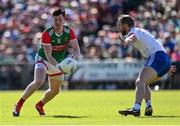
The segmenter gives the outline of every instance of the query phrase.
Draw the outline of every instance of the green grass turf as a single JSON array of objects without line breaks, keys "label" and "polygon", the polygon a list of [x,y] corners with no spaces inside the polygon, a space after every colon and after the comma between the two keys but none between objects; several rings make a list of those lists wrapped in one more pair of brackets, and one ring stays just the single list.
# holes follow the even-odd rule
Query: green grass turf
[{"label": "green grass turf", "polygon": [[180,125],[180,90],[170,91],[162,91],[152,92],[152,103],[154,112],[152,117],[148,117],[144,116],[144,100],[141,109],[141,117],[127,116],[122,116],[118,114],[118,110],[127,108],[132,106],[134,99],[134,91],[125,90],[111,91],[100,91],[79,90],[75,91],[63,91],[53,100],[45,106],[46,113],[47,115],[43,117],[39,116],[37,112],[34,107],[35,103],[41,98],[44,92],[42,91],[37,92],[30,97],[25,103],[22,109],[20,117],[12,117],[12,110],[14,105],[17,101],[21,95],[22,91],[0,91],[0,125],[12,125],[10,124],[17,125],[51,125],[49,124],[68,125],[125,125],[123,124],[130,125]]}]

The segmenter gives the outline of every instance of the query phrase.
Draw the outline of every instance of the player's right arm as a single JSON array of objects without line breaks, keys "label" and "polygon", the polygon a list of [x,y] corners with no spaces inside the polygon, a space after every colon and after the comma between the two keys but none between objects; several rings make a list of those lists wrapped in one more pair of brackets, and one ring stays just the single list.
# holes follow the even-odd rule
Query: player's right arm
[{"label": "player's right arm", "polygon": [[134,35],[136,34],[131,34],[127,37],[125,38],[122,37],[122,33],[121,35],[120,33],[119,38],[121,42],[124,46],[129,45],[127,44],[132,43],[136,41],[137,39],[138,38]]},{"label": "player's right arm", "polygon": [[56,60],[52,57],[52,51],[51,38],[48,33],[49,32],[44,31],[46,32],[43,32],[42,37],[42,43],[46,57],[48,62],[53,65],[55,66],[57,64]]}]

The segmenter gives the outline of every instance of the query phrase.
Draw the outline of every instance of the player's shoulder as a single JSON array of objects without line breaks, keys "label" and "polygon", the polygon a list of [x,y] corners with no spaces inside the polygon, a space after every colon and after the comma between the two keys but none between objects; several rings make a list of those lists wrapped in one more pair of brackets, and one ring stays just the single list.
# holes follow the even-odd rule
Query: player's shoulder
[{"label": "player's shoulder", "polygon": [[64,32],[69,33],[73,31],[74,31],[72,27],[68,25],[64,25]]},{"label": "player's shoulder", "polygon": [[135,28],[136,32],[148,33],[149,32],[145,29],[141,28]]},{"label": "player's shoulder", "polygon": [[144,29],[138,27],[134,27],[132,31],[133,32],[135,33],[136,31],[136,33],[144,31]]},{"label": "player's shoulder", "polygon": [[147,31],[147,30],[142,28],[138,28],[136,27],[134,31],[134,34],[135,32],[137,36],[146,37],[148,35],[150,35],[149,31]]},{"label": "player's shoulder", "polygon": [[53,26],[48,26],[48,28],[47,26],[43,32],[51,32],[49,31],[53,30]]},{"label": "player's shoulder", "polygon": [[50,36],[54,33],[53,26],[49,26],[48,28],[47,26],[43,32],[43,34],[47,34],[47,32]]},{"label": "player's shoulder", "polygon": [[131,32],[138,32],[145,31],[145,29],[137,27],[132,27],[130,31]]},{"label": "player's shoulder", "polygon": [[128,37],[133,34],[135,35],[136,33],[136,28],[134,27],[133,26],[125,37]]}]

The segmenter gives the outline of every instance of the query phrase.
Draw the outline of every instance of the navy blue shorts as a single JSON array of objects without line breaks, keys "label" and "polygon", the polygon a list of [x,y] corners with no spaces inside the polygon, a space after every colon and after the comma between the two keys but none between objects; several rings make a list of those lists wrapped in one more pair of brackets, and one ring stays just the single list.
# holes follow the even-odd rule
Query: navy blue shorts
[{"label": "navy blue shorts", "polygon": [[159,51],[155,53],[154,53],[148,57],[147,62],[146,60],[145,66],[148,66],[152,68],[157,72],[157,76],[160,77],[161,77],[167,73],[169,71],[171,64],[169,56],[164,52],[163,51]]}]

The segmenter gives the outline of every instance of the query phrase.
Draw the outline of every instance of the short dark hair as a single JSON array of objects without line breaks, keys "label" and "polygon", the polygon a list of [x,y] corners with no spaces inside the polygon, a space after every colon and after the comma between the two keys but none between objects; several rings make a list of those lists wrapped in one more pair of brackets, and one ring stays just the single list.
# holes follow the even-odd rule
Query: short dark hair
[{"label": "short dark hair", "polygon": [[121,15],[118,17],[118,23],[121,22],[122,24],[126,24],[130,27],[134,27],[134,18],[133,17],[129,15],[123,15],[125,14]]},{"label": "short dark hair", "polygon": [[60,9],[57,9],[52,13],[53,17],[56,16],[63,15],[61,16],[65,17],[65,11],[59,8]]}]

